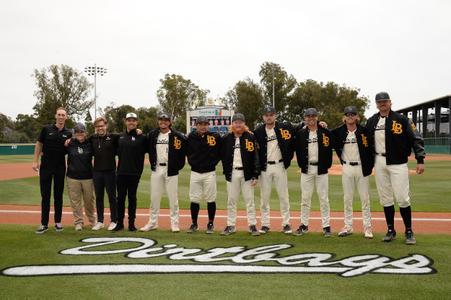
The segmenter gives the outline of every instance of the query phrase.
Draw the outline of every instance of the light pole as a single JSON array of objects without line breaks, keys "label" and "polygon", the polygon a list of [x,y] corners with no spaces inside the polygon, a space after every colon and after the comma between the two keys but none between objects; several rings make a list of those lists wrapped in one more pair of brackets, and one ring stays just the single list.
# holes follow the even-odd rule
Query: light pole
[{"label": "light pole", "polygon": [[97,98],[96,91],[96,82],[97,74],[101,75],[102,76],[107,73],[107,69],[105,68],[96,66],[96,64],[93,65],[95,66],[91,66],[85,67],[84,71],[89,75],[87,76],[94,76],[94,101],[95,109],[94,114],[95,112],[94,121],[96,118],[97,107],[96,102]]},{"label": "light pole", "polygon": [[273,108],[275,108],[275,82],[274,69],[274,65],[272,68],[272,96]]}]

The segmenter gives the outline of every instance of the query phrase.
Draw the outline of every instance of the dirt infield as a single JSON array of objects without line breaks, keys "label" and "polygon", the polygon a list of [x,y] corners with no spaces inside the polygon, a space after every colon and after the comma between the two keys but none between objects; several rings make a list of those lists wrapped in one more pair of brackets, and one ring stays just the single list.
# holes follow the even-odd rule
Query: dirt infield
[{"label": "dirt infield", "polygon": [[32,169],[32,164],[31,162],[29,163],[10,163],[0,164],[0,180],[8,180],[24,178],[36,176],[38,175],[38,173]]},{"label": "dirt infield", "polygon": [[[435,213],[413,212],[413,219],[414,230],[416,233],[435,234],[451,234],[451,213]],[[40,206],[6,205],[0,205],[0,223],[5,224],[25,224],[38,225],[40,222]],[[372,216],[373,232],[385,232],[386,228],[384,216],[382,212],[373,212]],[[343,212],[331,212],[331,227],[334,232],[338,232],[343,226]],[[312,212],[309,227],[312,231],[317,232],[321,231],[321,218],[319,212]],[[182,231],[186,230],[189,226],[191,222],[189,210],[180,210],[180,227]],[[215,225],[217,231],[222,230],[226,225],[226,216],[227,214],[225,210],[218,210]],[[161,229],[166,230],[170,228],[168,209],[162,209],[159,221],[159,225]],[[281,231],[281,218],[279,212],[276,211],[271,213],[272,231]],[[138,209],[136,223],[138,227],[142,226],[147,222],[149,209]],[[237,220],[237,230],[247,230],[246,212],[239,210]],[[72,212],[70,208],[65,207],[63,213],[63,224],[67,226],[72,226]],[[358,233],[362,232],[362,222],[361,213],[359,212],[354,214],[354,231]],[[207,214],[205,210],[201,210],[199,217],[199,224],[202,230],[204,230],[207,222]],[[395,221],[395,226],[400,234],[404,227],[398,212]],[[293,228],[299,226],[299,211],[292,214],[292,224]],[[73,231],[73,227],[65,229]],[[107,208],[106,215],[109,215]],[[84,224],[88,224],[87,219]]]}]

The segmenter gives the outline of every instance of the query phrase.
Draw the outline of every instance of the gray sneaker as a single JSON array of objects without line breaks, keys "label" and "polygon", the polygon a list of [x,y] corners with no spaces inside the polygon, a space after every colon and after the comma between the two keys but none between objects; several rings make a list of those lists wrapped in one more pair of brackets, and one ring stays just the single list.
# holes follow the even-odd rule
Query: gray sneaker
[{"label": "gray sneaker", "polygon": [[226,236],[230,235],[236,232],[235,226],[226,226],[226,227],[221,233],[221,235]]},{"label": "gray sneaker", "polygon": [[405,233],[406,241],[405,239],[405,244],[410,245],[414,245],[416,244],[416,240],[413,232],[411,231],[409,231]]},{"label": "gray sneaker", "polygon": [[258,231],[263,234],[267,234],[270,230],[271,229],[267,226],[262,226],[260,230]]},{"label": "gray sneaker", "polygon": [[48,226],[42,225],[41,224],[35,232],[37,234],[41,234],[45,233],[48,229]]},{"label": "gray sneaker", "polygon": [[198,231],[198,225],[193,224],[192,223],[190,227],[187,231],[187,233],[194,233]]},{"label": "gray sneaker", "polygon": [[207,227],[206,234],[213,234],[214,232],[214,227],[213,222],[212,224],[211,222],[207,224]]},{"label": "gray sneaker", "polygon": [[390,242],[396,238],[396,231],[392,230],[388,230],[386,234],[383,238],[383,241],[386,242]]},{"label": "gray sneaker", "polygon": [[323,229],[323,233],[324,237],[331,237],[332,235],[331,229],[330,226],[325,227]]},{"label": "gray sneaker", "polygon": [[293,231],[293,235],[300,236],[306,234],[308,231],[308,227],[307,225],[301,224],[298,229],[294,232]]},{"label": "gray sneaker", "polygon": [[290,225],[288,224],[287,224],[283,226],[282,232],[285,234],[290,234],[292,233],[292,229]]},{"label": "gray sneaker", "polygon": [[249,232],[250,232],[252,236],[259,236],[260,234],[261,233],[257,230],[256,225],[253,225],[249,226]]}]

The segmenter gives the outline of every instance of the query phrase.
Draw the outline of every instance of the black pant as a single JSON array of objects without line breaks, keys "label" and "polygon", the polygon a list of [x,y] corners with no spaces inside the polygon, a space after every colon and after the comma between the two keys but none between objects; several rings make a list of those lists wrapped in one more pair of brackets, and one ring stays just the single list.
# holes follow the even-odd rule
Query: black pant
[{"label": "black pant", "polygon": [[117,175],[117,181],[118,203],[117,207],[118,213],[118,224],[123,224],[125,213],[125,199],[128,193],[128,216],[129,224],[133,224],[136,217],[137,191],[138,186],[140,178],[140,175]]},{"label": "black pant", "polygon": [[96,198],[96,202],[97,218],[98,222],[104,223],[104,196],[105,188],[108,195],[109,204],[110,210],[110,218],[111,222],[117,222],[117,209],[116,186],[116,178],[115,169],[110,171],[93,171],[93,179],[95,190]]},{"label": "black pant", "polygon": [[50,167],[41,165],[40,169],[39,174],[41,197],[41,224],[47,226],[49,222],[50,204],[51,192],[52,181],[53,179],[54,215],[54,219],[55,223],[60,223],[62,216],[63,196],[65,175],[66,169],[65,165],[59,166]]}]

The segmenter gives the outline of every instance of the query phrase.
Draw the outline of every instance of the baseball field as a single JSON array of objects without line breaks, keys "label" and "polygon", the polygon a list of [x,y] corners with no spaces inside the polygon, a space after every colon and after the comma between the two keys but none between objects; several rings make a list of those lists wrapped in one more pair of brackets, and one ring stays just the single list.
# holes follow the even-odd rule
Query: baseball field
[{"label": "baseball field", "polygon": [[[319,203],[315,195],[312,202],[313,209],[310,234],[297,237],[280,233],[280,218],[278,200],[274,190],[271,198],[272,218],[272,232],[265,236],[251,237],[246,231],[246,221],[243,201],[241,201],[237,234],[226,237],[218,235],[225,224],[226,190],[224,178],[218,170],[218,184],[216,234],[205,235],[206,211],[201,211],[200,223],[201,229],[198,233],[188,234],[183,231],[190,223],[188,194],[189,168],[185,167],[179,178],[179,201],[181,209],[181,233],[169,232],[168,210],[162,209],[159,230],[146,233],[92,231],[87,228],[80,232],[74,231],[70,207],[65,207],[63,216],[64,232],[57,233],[51,228],[45,235],[36,235],[34,231],[40,220],[40,199],[38,178],[31,168],[31,156],[0,156],[0,270],[0,299],[21,298],[106,298],[175,298],[180,299],[243,298],[305,298],[390,299],[394,298],[431,299],[448,299],[451,291],[451,155],[429,155],[426,162],[426,173],[420,176],[412,173],[410,179],[411,186],[414,230],[417,234],[417,245],[407,247],[403,242],[403,227],[398,212],[396,224],[399,236],[392,244],[380,242],[385,230],[385,223],[378,200],[373,175],[371,179],[371,199],[375,239],[365,240],[361,233],[360,202],[355,198],[355,234],[341,239],[336,234],[342,227],[343,206],[340,167],[334,164],[329,180],[333,238],[324,238],[320,233]],[[139,188],[137,226],[146,223],[150,197],[150,167],[146,166]],[[293,228],[299,225],[300,194],[298,169],[293,164],[289,169],[289,186]],[[255,204],[259,207],[259,191],[257,187]],[[167,198],[162,199],[162,208],[168,207]],[[63,203],[69,204],[66,192]],[[413,170],[415,165],[412,161],[408,166]]]}]

